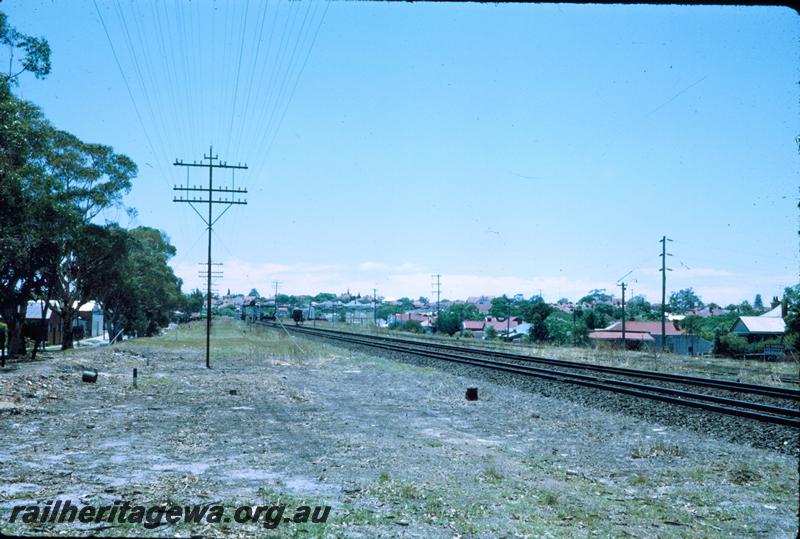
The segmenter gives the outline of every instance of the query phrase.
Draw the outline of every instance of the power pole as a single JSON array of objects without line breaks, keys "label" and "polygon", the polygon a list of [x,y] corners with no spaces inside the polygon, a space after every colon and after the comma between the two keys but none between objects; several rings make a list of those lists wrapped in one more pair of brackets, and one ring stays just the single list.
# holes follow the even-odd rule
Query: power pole
[{"label": "power pole", "polygon": [[661,353],[664,353],[666,336],[665,332],[666,328],[666,317],[665,313],[666,293],[666,271],[672,271],[671,269],[666,267],[666,257],[672,255],[666,252],[666,241],[673,241],[665,236],[664,235],[660,241],[662,244],[662,251],[661,255],[662,261],[662,266],[660,270],[662,274],[662,290],[661,313],[661,340],[660,349]]},{"label": "power pole", "polygon": [[506,295],[507,299],[507,331],[506,336],[508,341],[510,341],[510,328],[511,310],[512,306],[511,302],[511,298],[508,298]]},{"label": "power pole", "polygon": [[373,288],[373,323],[377,328],[377,301],[376,290],[377,289]]},{"label": "power pole", "polygon": [[626,327],[625,304],[625,297],[626,283],[622,281],[620,284],[622,292],[622,335],[623,349],[627,349],[626,342]]},{"label": "power pole", "polygon": [[[206,339],[206,367],[210,369],[210,341],[212,292],[211,288],[212,272],[212,235],[213,225],[234,205],[247,205],[246,200],[238,199],[234,200],[234,195],[247,193],[246,189],[236,188],[233,182],[231,188],[213,188],[213,172],[214,168],[227,169],[247,169],[247,165],[229,165],[225,162],[221,162],[213,153],[213,147],[210,147],[209,154],[204,156],[202,160],[208,160],[208,164],[194,162],[190,164],[176,159],[175,166],[208,168],[209,182],[207,187],[199,186],[189,186],[187,169],[187,185],[183,187],[174,186],[174,191],[186,192],[186,198],[181,197],[174,197],[174,202],[188,203],[207,226],[208,236],[207,261],[207,310]],[[196,207],[195,203],[208,204],[208,218],[204,217]],[[216,218],[213,217],[213,204],[221,204],[226,206]],[[200,195],[189,195],[190,192],[206,193],[206,200]],[[230,195],[232,199],[228,200],[227,196],[223,199],[222,194]],[[217,199],[213,198],[216,193]]]},{"label": "power pole", "polygon": [[435,279],[433,283],[433,292],[436,296],[437,300],[437,320],[440,313],[440,291],[441,293],[440,284],[440,280],[441,274],[435,274],[431,277]]},{"label": "power pole", "polygon": [[278,314],[278,288],[279,284],[283,284],[279,281],[275,280],[272,284],[273,284],[275,289],[274,302],[274,308],[275,310],[274,315],[277,322]]}]

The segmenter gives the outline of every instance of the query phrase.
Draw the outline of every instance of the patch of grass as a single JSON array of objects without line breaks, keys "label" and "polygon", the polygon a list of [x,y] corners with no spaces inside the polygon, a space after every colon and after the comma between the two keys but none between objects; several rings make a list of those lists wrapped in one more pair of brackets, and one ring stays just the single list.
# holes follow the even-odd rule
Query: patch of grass
[{"label": "patch of grass", "polygon": [[729,470],[728,476],[731,482],[740,485],[746,485],[761,480],[762,476],[759,471],[747,464],[748,463],[738,462],[733,468]]},{"label": "patch of grass", "polygon": [[635,459],[650,458],[654,457],[667,456],[681,457],[686,456],[686,450],[683,448],[675,444],[670,444],[660,440],[655,443],[648,446],[639,445],[634,448],[631,453],[631,457]]},{"label": "patch of grass", "polygon": [[632,476],[630,480],[631,485],[640,486],[645,486],[649,484],[648,478],[643,474],[637,473]]},{"label": "patch of grass", "polygon": [[541,502],[550,507],[554,507],[558,504],[559,496],[557,493],[550,491],[545,490],[539,493],[539,498]]},{"label": "patch of grass", "polygon": [[503,480],[504,476],[494,467],[490,467],[483,471],[481,477],[485,480],[491,482],[498,482]]}]

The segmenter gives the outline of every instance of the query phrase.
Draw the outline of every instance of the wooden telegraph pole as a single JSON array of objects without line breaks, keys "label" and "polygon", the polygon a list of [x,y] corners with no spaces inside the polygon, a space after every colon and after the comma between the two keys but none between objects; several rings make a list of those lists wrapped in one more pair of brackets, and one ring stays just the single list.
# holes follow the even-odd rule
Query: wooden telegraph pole
[{"label": "wooden telegraph pole", "polygon": [[[207,226],[208,235],[207,258],[207,280],[206,363],[206,367],[210,369],[210,339],[212,291],[211,287],[212,273],[212,233],[213,225],[234,205],[247,205],[246,200],[234,199],[234,195],[247,193],[247,189],[235,188],[235,183],[229,188],[213,188],[213,169],[247,169],[247,165],[229,165],[225,162],[221,162],[213,153],[213,147],[210,147],[209,154],[203,157],[209,163],[185,163],[181,160],[176,160],[174,166],[208,168],[208,187],[200,186],[190,186],[188,182],[188,171],[186,187],[174,185],[174,191],[186,192],[185,199],[183,195],[174,197],[174,202],[188,203]],[[213,215],[213,204],[220,204],[226,206],[215,219]],[[196,208],[195,204],[208,204],[207,218]],[[191,192],[203,194],[190,195]]]}]

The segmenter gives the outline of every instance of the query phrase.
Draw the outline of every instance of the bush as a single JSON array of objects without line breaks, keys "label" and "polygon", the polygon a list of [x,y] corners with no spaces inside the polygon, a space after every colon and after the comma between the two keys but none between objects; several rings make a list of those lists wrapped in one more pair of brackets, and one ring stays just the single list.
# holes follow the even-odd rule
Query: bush
[{"label": "bush", "polygon": [[403,331],[411,332],[416,333],[422,333],[423,329],[420,322],[412,320],[407,320],[400,325],[399,329]]}]

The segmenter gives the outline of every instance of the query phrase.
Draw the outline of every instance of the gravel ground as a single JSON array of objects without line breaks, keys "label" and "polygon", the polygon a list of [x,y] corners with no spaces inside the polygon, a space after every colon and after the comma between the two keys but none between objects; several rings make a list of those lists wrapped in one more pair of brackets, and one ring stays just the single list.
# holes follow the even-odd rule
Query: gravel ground
[{"label": "gravel ground", "polygon": [[[531,377],[526,377],[402,353],[379,350],[355,344],[341,344],[341,346],[366,353],[376,354],[411,364],[439,369],[454,374],[466,376],[566,400],[587,406],[631,415],[739,443],[743,442],[758,447],[786,453],[796,457],[800,454],[800,434],[797,429],[740,418],[707,412],[569,384],[560,384]],[[713,394],[792,408],[798,407],[789,401],[753,395],[709,390],[704,391],[689,387],[655,381],[644,381],[657,385]],[[635,381],[635,378],[615,377],[619,379]],[[559,368],[565,372],[571,369]]]},{"label": "gravel ground", "polygon": [[[798,477],[796,456],[722,439],[714,422],[709,432],[650,417],[644,418],[570,401],[556,388],[548,395],[510,380],[490,380],[484,372],[450,371],[287,336],[274,331],[221,323],[215,341],[228,351],[212,356],[213,370],[204,369],[198,328],[174,338],[143,339],[116,348],[48,355],[42,362],[16,364],[0,372],[0,470],[0,530],[7,533],[191,536],[253,535],[348,537],[427,537],[722,536],[795,537],[797,532]],[[284,524],[272,531],[246,524],[166,525],[150,531],[138,526],[29,525],[7,522],[12,506],[68,498],[77,503],[219,503],[227,507],[246,504],[332,505],[327,524]],[[89,365],[101,372],[97,384],[80,383],[80,370]],[[463,398],[466,387],[479,387],[480,401],[470,403]],[[141,372],[137,388],[130,383],[133,366]]]}]

